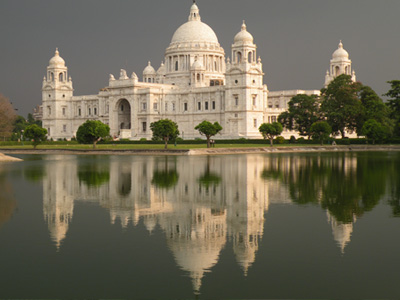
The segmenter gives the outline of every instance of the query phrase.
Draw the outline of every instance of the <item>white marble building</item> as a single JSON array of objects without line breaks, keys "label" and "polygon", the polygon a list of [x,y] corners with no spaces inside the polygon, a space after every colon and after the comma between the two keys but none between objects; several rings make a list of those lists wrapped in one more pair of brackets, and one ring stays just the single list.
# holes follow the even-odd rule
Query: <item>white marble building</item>
[{"label": "white marble building", "polygon": [[[225,139],[232,138],[262,138],[258,130],[262,123],[276,121],[277,116],[287,109],[287,102],[297,94],[319,94],[319,90],[294,90],[269,92],[263,80],[263,68],[253,37],[248,31],[244,22],[231,47],[231,58],[225,58],[225,51],[220,45],[214,31],[206,24],[201,21],[198,7],[195,3],[191,6],[188,21],[176,30],[165,52],[164,61],[156,71],[149,61],[143,72],[142,82],[134,72],[129,77],[126,70],[121,69],[118,80],[110,73],[108,85],[95,95],[74,96],[72,81],[65,63],[56,49],[54,57],[50,59],[47,74],[43,79],[42,92],[42,115],[43,127],[47,129],[49,138],[58,139],[69,139],[75,136],[78,127],[87,120],[99,120],[110,126],[112,136],[131,139],[152,138],[150,123],[167,118],[176,122],[184,139],[192,139],[201,136],[193,127],[205,120],[212,122],[218,121],[224,129],[217,138]],[[340,43],[338,57],[333,57],[326,83],[338,74],[351,72],[351,62]],[[296,133],[286,132],[287,137]]]}]

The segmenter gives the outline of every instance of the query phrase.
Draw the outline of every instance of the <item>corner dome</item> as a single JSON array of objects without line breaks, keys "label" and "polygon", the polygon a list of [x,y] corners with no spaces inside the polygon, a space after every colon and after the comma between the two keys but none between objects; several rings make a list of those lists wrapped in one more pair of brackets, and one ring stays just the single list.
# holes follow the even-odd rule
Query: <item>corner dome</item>
[{"label": "corner dome", "polygon": [[151,66],[151,62],[149,60],[148,65],[148,67],[147,65],[143,72],[144,75],[152,75],[156,74],[156,73],[155,69]]},{"label": "corner dome", "polygon": [[57,47],[55,53],[55,54],[49,61],[49,66],[54,67],[65,67],[65,63],[64,59],[59,56],[59,52]]},{"label": "corner dome", "polygon": [[218,39],[215,33],[211,27],[201,21],[199,10],[195,2],[191,8],[189,17],[187,22],[180,26],[175,32],[171,40],[171,44],[190,43],[207,43],[218,44]]},{"label": "corner dome", "polygon": [[194,70],[203,70],[203,66],[199,60],[198,62],[197,58],[193,64],[192,63],[191,69]]},{"label": "corner dome", "polygon": [[338,49],[334,51],[334,53],[332,55],[332,59],[337,59],[335,60],[342,59],[347,59],[349,58],[349,54],[343,47],[343,45],[341,41],[340,42],[338,46]]},{"label": "corner dome", "polygon": [[164,63],[162,62],[160,66],[157,71],[157,74],[162,74],[163,76],[166,72],[166,68]]},{"label": "corner dome", "polygon": [[241,30],[239,33],[238,32],[234,38],[234,43],[253,43],[254,39],[252,35],[247,31],[247,27],[245,23],[245,21],[244,20],[241,29]]}]

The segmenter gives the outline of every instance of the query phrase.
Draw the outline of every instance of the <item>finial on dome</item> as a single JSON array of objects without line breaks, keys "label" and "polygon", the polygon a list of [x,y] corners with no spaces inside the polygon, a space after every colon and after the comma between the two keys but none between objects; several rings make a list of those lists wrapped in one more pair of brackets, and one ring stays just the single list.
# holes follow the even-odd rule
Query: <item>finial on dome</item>
[{"label": "finial on dome", "polygon": [[56,46],[55,55],[58,56],[59,56],[58,46],[57,48]]},{"label": "finial on dome", "polygon": [[259,55],[257,62],[260,63],[262,62],[260,61],[262,61],[260,56]]},{"label": "finial on dome", "polygon": [[338,47],[340,48],[343,48],[342,40],[341,39]]},{"label": "finial on dome", "polygon": [[242,31],[247,30],[247,27],[245,23],[245,21],[244,19],[241,27],[241,29]]},{"label": "finial on dome", "polygon": [[188,20],[191,21],[201,21],[201,18],[199,13],[199,9],[197,5],[195,0],[194,0],[190,10],[190,14]]},{"label": "finial on dome", "polygon": [[151,62],[149,60],[148,62],[148,66],[151,66]]}]

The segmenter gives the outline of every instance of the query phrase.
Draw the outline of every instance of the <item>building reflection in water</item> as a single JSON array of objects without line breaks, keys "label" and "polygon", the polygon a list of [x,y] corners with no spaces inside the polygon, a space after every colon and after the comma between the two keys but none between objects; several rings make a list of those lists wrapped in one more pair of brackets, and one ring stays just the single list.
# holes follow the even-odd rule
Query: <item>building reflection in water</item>
[{"label": "building reflection in water", "polygon": [[[245,276],[255,261],[259,243],[263,235],[264,217],[270,204],[295,203],[301,205],[309,203],[320,205],[327,213],[327,220],[332,228],[333,236],[342,252],[350,241],[355,220],[376,205],[385,190],[381,185],[385,178],[366,178],[363,169],[371,167],[368,162],[356,156],[340,154],[336,157],[280,155],[264,155],[181,157],[145,157],[137,158],[126,156],[116,157],[78,158],[66,160],[56,160],[46,165],[46,176],[43,181],[43,204],[44,216],[48,225],[51,236],[58,250],[65,238],[73,215],[74,201],[96,202],[109,211],[112,224],[119,218],[123,227],[128,226],[129,222],[136,226],[141,218],[145,226],[150,233],[158,226],[165,232],[168,245],[179,267],[190,275],[195,293],[199,293],[203,276],[218,262],[221,251],[230,239],[235,257]],[[375,188],[373,193],[362,188],[366,181],[374,181]],[[384,176],[378,166],[374,166],[379,176]]]}]

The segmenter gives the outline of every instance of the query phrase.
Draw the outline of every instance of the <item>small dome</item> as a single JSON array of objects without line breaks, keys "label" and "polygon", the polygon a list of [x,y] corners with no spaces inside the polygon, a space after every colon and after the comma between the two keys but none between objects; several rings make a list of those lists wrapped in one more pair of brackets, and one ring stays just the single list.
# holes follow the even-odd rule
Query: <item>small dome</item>
[{"label": "small dome", "polygon": [[349,58],[349,54],[344,48],[343,50],[343,45],[341,41],[340,42],[338,46],[338,49],[334,51],[334,53],[332,55],[332,59],[347,59]]},{"label": "small dome", "polygon": [[191,69],[194,70],[203,70],[203,66],[199,60],[198,62],[197,58],[193,64],[192,63]]},{"label": "small dome", "polygon": [[145,75],[152,75],[156,74],[156,73],[155,69],[151,66],[151,62],[149,60],[148,65],[144,70],[143,73]]},{"label": "small dome", "polygon": [[166,74],[166,68],[163,62],[162,62],[158,70],[157,69],[157,74],[163,75]]},{"label": "small dome", "polygon": [[64,59],[59,56],[59,53],[58,48],[56,48],[55,55],[50,59],[49,64],[52,67],[65,67],[65,63]]},{"label": "small dome", "polygon": [[247,26],[246,25],[244,20],[241,29],[242,30],[238,33],[237,33],[234,39],[234,43],[253,43],[254,38],[253,37],[247,30]]}]

